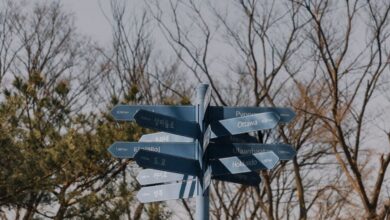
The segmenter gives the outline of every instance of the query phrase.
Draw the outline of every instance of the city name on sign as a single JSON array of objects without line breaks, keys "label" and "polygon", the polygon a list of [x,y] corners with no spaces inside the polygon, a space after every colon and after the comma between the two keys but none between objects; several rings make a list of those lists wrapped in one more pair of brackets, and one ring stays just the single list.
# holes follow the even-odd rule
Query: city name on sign
[{"label": "city name on sign", "polygon": [[212,132],[211,138],[215,138],[224,136],[241,134],[255,131],[271,129],[277,125],[279,121],[279,117],[277,114],[270,112],[266,113],[262,113],[245,116],[236,118],[226,119],[214,122],[210,124]]},{"label": "city name on sign", "polygon": [[140,150],[144,150],[174,155],[182,157],[187,158],[195,159],[196,145],[195,143],[183,142],[171,142],[173,143],[167,142],[116,142],[110,146],[108,150],[114,157],[119,158],[134,158],[135,154]]},{"label": "city name on sign", "polygon": [[232,174],[245,173],[254,171],[265,170],[273,169],[276,164],[279,160],[275,153],[271,152],[260,152],[262,153],[257,153],[249,155],[229,157],[216,159],[209,162],[212,167],[213,175],[219,175]]},{"label": "city name on sign", "polygon": [[290,108],[274,107],[235,107],[215,106],[209,106],[208,109],[208,114],[206,119],[211,122],[221,120],[238,117],[240,117],[261,113],[271,112],[278,115],[280,119],[280,123],[288,123],[293,120],[295,116],[295,112]]},{"label": "city name on sign", "polygon": [[223,157],[229,157],[233,156],[248,155],[263,152],[267,152],[271,151],[275,153],[279,159],[283,161],[287,160],[291,160],[296,155],[296,151],[291,145],[285,144],[269,144],[247,143],[228,143],[224,142],[220,143],[216,142],[215,143],[211,143],[208,149],[207,154],[210,159],[215,159]]}]

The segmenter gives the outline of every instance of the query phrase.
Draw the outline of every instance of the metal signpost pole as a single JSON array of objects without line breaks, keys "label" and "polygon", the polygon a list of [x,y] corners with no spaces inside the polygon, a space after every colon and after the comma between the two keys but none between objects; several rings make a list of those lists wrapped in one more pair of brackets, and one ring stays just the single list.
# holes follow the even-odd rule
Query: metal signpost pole
[{"label": "metal signpost pole", "polygon": [[[203,191],[203,181],[205,169],[205,164],[201,164],[201,178],[199,182],[200,182],[202,186],[199,190],[200,194],[196,197],[196,219],[199,220],[208,220],[209,218],[209,193],[208,189],[202,193]],[[196,119],[199,124],[201,132],[199,133],[203,134],[204,128],[203,120],[204,116],[204,104],[206,92],[208,88],[208,84],[201,84],[197,89],[196,99],[197,109],[197,117]],[[200,140],[203,140],[203,137],[200,137],[197,143],[199,144],[198,147],[198,157],[199,161],[203,162],[203,143],[200,142]]]}]

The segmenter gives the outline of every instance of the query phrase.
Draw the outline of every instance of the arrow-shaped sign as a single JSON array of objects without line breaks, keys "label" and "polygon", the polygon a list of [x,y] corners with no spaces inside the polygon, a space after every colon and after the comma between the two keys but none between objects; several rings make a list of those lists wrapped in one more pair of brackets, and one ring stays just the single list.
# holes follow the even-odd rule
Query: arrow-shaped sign
[{"label": "arrow-shaped sign", "polygon": [[224,136],[233,135],[255,131],[262,130],[270,129],[274,128],[277,124],[279,120],[279,116],[277,114],[270,112],[265,112],[267,113],[262,113],[251,115],[241,117],[222,120],[215,122],[211,123],[211,128],[213,132],[212,137],[213,138]]},{"label": "arrow-shaped sign", "polygon": [[168,154],[164,154],[156,152],[141,150],[139,150],[136,154],[134,158],[137,164],[142,167],[145,168],[157,169],[158,170],[177,173],[182,174],[195,176],[199,176],[200,170],[200,166],[198,160],[194,160],[186,158],[174,156]]},{"label": "arrow-shaped sign", "polygon": [[135,154],[140,150],[144,150],[156,152],[161,152],[161,153],[173,155],[186,158],[190,158],[195,159],[195,153],[196,147],[195,143],[181,143],[175,142],[171,143],[167,142],[166,143],[160,142],[116,142],[110,146],[108,150],[114,157],[119,158],[134,158]]},{"label": "arrow-shaped sign", "polygon": [[213,106],[209,106],[208,111],[208,116],[207,121],[211,122],[226,119],[245,116],[250,115],[261,113],[270,112],[277,113],[280,118],[280,123],[288,123],[292,120],[293,120],[295,116],[295,112],[290,108],[272,107],[229,107]]},{"label": "arrow-shaped sign", "polygon": [[186,121],[182,120],[169,116],[140,109],[134,116],[134,118],[139,125],[143,127],[157,130],[193,138],[197,138],[200,131],[199,126],[196,122],[190,121]]},{"label": "arrow-shaped sign", "polygon": [[261,179],[258,173],[254,172],[248,172],[250,173],[231,174],[215,176],[213,176],[213,179],[223,181],[240,184],[250,186],[259,186],[260,182],[261,184]]},{"label": "arrow-shaped sign", "polygon": [[115,120],[129,121],[133,121],[134,120],[134,116],[136,112],[142,109],[149,111],[158,113],[169,116],[174,117],[181,120],[191,121],[195,121],[196,120],[195,115],[195,106],[176,106],[154,105],[139,105],[135,106],[129,105],[117,105],[112,109],[111,113]]},{"label": "arrow-shaped sign", "polygon": [[285,144],[269,144],[247,143],[220,143],[211,143],[208,149],[207,155],[211,159],[215,159],[223,157],[227,157],[252,154],[263,152],[267,152],[272,151],[278,156],[279,160],[290,160],[296,155],[296,151],[291,145]]},{"label": "arrow-shaped sign", "polygon": [[136,178],[140,185],[148,185],[166,183],[171,182],[192,180],[196,178],[196,176],[187,175],[169,172],[152,169],[142,169]]},{"label": "arrow-shaped sign", "polygon": [[218,160],[211,160],[210,162],[213,171],[213,175],[219,175],[232,174],[245,173],[254,171],[272,169],[276,164],[279,160],[275,153],[271,152],[261,152],[250,155],[230,157],[217,159]]},{"label": "arrow-shaped sign", "polygon": [[198,181],[185,181],[187,182],[169,184],[143,187],[141,189],[137,194],[138,200],[142,203],[156,202],[161,201],[177,199],[190,198],[198,195],[197,188]]},{"label": "arrow-shaped sign", "polygon": [[140,139],[139,138],[139,142],[194,142],[194,139],[192,138],[182,136],[168,133],[164,132],[159,132],[155,133],[142,135]]},{"label": "arrow-shaped sign", "polygon": [[252,136],[247,133],[242,133],[244,134],[240,134],[229,136],[225,136],[218,138],[214,138],[212,141],[215,143],[258,143],[258,141],[256,137]]}]

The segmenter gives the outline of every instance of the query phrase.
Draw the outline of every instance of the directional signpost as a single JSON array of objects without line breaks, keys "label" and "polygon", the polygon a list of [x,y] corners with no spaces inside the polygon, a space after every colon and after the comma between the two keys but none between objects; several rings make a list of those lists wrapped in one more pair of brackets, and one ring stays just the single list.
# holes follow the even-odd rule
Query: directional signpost
[{"label": "directional signpost", "polygon": [[197,138],[199,134],[199,126],[196,122],[182,120],[174,118],[174,117],[161,114],[141,109],[141,110],[137,111],[134,117],[135,121],[141,126],[147,128],[163,131],[170,133],[184,136],[193,138]]},{"label": "directional signpost", "polygon": [[119,158],[134,158],[135,154],[140,150],[146,150],[165,154],[169,154],[178,156],[186,158],[190,158],[195,159],[195,151],[196,147],[195,143],[190,143],[182,142],[184,143],[177,142],[173,143],[163,142],[116,142],[110,146],[108,150],[114,157]]},{"label": "directional signpost", "polygon": [[191,175],[175,173],[158,170],[152,169],[145,169],[141,171],[140,172],[136,178],[139,184],[144,185],[149,185],[167,183],[173,182],[182,181],[194,180],[197,177]]},{"label": "directional signpost", "polygon": [[280,117],[276,114],[272,112],[268,112],[264,113],[260,113],[241,117],[221,120],[211,123],[211,129],[213,133],[211,137],[213,138],[225,136],[229,135],[233,135],[251,132],[254,131],[272,129],[278,124]]},{"label": "directional signpost", "polygon": [[274,152],[263,152],[242,156],[238,156],[223,158],[218,158],[220,159],[210,161],[214,175],[234,174],[251,172],[253,171],[266,170],[271,169],[275,166],[279,159]]},{"label": "directional signpost", "polygon": [[111,113],[115,120],[122,121],[133,121],[143,127],[158,131],[157,133],[143,135],[138,142],[129,142],[119,141],[112,144],[107,150],[116,158],[125,159],[134,159],[137,164],[144,169],[140,171],[136,178],[142,187],[137,196],[138,200],[144,203],[196,197],[196,219],[209,220],[209,187],[212,179],[250,186],[259,187],[261,180],[258,171],[273,169],[279,160],[291,160],[297,153],[291,145],[281,143],[275,144],[264,144],[258,143],[256,138],[247,133],[258,131],[274,129],[279,123],[289,123],[295,117],[295,113],[289,108],[265,107],[230,107],[210,106],[211,94],[211,87],[203,83],[197,90],[197,99],[195,105],[191,106],[139,105],[118,105],[113,108]]},{"label": "directional signpost", "polygon": [[232,174],[224,175],[220,175],[214,176],[214,179],[222,181],[230,182],[244,185],[251,186],[259,186],[260,182],[261,184],[261,179],[258,173],[256,172],[250,172],[246,173]]},{"label": "directional signpost", "polygon": [[293,110],[289,108],[266,107],[233,107],[209,106],[208,113],[208,118],[207,120],[211,122],[226,119],[246,116],[261,113],[266,113],[271,112],[277,114],[280,118],[280,122],[283,123],[288,123],[294,119],[295,115],[295,114]]},{"label": "directional signpost", "polygon": [[207,179],[211,179],[205,174],[211,171],[209,170],[206,171],[206,167],[209,167],[207,163],[207,156],[204,155],[205,149],[208,145],[209,137],[211,137],[211,128],[208,128],[209,131],[205,132],[205,127],[206,123],[204,119],[206,114],[209,103],[211,99],[211,87],[204,85],[197,88],[196,99],[196,109],[197,113],[196,115],[197,121],[200,126],[201,135],[197,141],[199,143],[198,152],[198,160],[201,168],[201,172],[198,178],[201,184],[197,185],[200,186],[199,189],[203,194],[198,195],[196,198],[196,219],[209,219],[209,191],[207,183]]},{"label": "directional signpost", "polygon": [[188,181],[190,182],[177,183],[161,185],[142,187],[140,191],[137,193],[137,197],[140,202],[145,203],[162,201],[176,199],[190,198],[198,195],[199,193],[197,187],[197,181]]},{"label": "directional signpost", "polygon": [[243,134],[234,135],[230,136],[226,136],[218,138],[213,139],[214,142],[233,143],[256,143],[258,142],[257,138],[249,135],[250,134],[245,133]]},{"label": "directional signpost", "polygon": [[111,113],[115,120],[122,121],[135,121],[134,117],[137,111],[141,110],[141,109],[149,111],[154,112],[168,116],[174,117],[181,120],[194,121],[195,121],[195,107],[193,106],[170,106],[158,105],[154,106],[150,105],[139,105],[135,106],[123,105],[117,105],[112,109]]},{"label": "directional signpost", "polygon": [[245,155],[248,155],[263,152],[270,152],[268,151],[274,152],[279,159],[283,161],[287,160],[291,160],[296,155],[296,151],[291,145],[283,144],[269,144],[247,143],[217,143],[219,142],[210,144],[208,149],[208,153],[209,159],[214,159],[226,157]]},{"label": "directional signpost", "polygon": [[156,132],[158,133],[148,134],[142,135],[140,139],[139,138],[139,142],[194,142],[194,139],[178,135],[168,133],[164,132]]},{"label": "directional signpost", "polygon": [[164,171],[173,172],[181,174],[197,176],[201,175],[200,174],[200,167],[197,160],[194,160],[176,156],[150,151],[144,150],[140,150],[135,156],[134,158],[137,164],[142,167],[156,169]]}]

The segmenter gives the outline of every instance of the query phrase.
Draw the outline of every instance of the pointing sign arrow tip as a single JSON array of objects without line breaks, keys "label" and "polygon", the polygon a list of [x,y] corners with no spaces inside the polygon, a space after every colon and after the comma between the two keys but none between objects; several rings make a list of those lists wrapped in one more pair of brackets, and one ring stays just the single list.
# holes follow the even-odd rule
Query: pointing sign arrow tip
[{"label": "pointing sign arrow tip", "polygon": [[273,169],[279,160],[278,156],[273,152],[271,151],[267,152],[265,152],[259,157],[265,158],[260,161],[269,169]]},{"label": "pointing sign arrow tip", "polygon": [[118,142],[115,142],[109,146],[108,150],[111,155],[115,156],[115,152],[117,145]]}]

